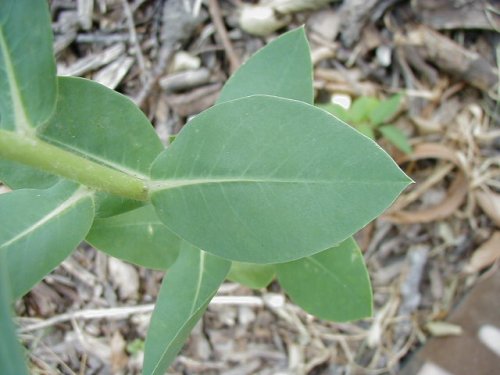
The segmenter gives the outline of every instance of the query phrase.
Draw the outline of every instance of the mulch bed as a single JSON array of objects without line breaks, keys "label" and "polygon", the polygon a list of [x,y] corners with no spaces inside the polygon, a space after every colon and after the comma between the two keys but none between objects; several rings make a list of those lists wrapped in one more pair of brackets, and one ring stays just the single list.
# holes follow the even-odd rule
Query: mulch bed
[{"label": "mulch bed", "polygon": [[[498,101],[500,9],[496,1],[358,0],[340,2],[287,0],[261,1],[135,0],[51,0],[58,74],[81,76],[98,81],[130,97],[143,109],[166,145],[190,117],[213,105],[226,78],[251,54],[284,31],[305,24],[314,60],[316,100],[329,101],[333,95],[389,97],[393,93],[404,93],[404,107],[394,123],[409,137],[415,152],[406,157],[383,140],[379,141],[416,182],[387,213],[357,234],[373,281],[375,312],[373,318],[351,323],[336,323],[318,320],[292,304],[274,282],[266,290],[254,291],[232,283],[225,283],[168,374],[336,374],[396,374],[413,352],[431,337],[460,333],[460,327],[442,324],[455,306],[477,281],[497,269],[500,255],[500,137]],[[149,317],[163,273],[135,267],[108,257],[84,244],[64,263],[16,305],[22,338],[29,351],[33,374],[139,374]],[[254,15],[258,11],[273,15],[264,26],[258,23]]]}]

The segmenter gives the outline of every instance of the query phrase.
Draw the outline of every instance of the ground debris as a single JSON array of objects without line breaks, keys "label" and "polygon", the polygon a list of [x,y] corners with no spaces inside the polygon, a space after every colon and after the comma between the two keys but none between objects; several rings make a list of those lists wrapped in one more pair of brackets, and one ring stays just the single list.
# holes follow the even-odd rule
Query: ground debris
[{"label": "ground debris", "polygon": [[[498,24],[498,7],[494,1],[436,1],[423,0],[317,1],[314,7],[297,7],[304,1],[174,0],[128,1],[108,0],[50,1],[59,74],[89,77],[132,98],[146,112],[165,144],[181,130],[187,119],[214,104],[225,80],[248,56],[280,33],[305,23],[315,63],[314,80],[317,102],[328,102],[341,95],[350,103],[360,96],[385,98],[400,92],[405,97],[401,113],[393,122],[408,137],[414,151],[407,156],[379,141],[416,182],[383,217],[366,227],[358,236],[374,287],[374,317],[349,324],[320,321],[293,305],[274,282],[267,290],[255,291],[225,282],[168,374],[290,374],[399,374],[406,358],[432,336],[458,332],[459,323],[449,326],[448,317],[470,289],[498,266],[498,246],[500,179],[498,93]],[[149,318],[164,273],[145,270],[108,257],[83,244],[74,254],[16,305],[20,332],[33,367],[42,374],[139,374]],[[256,38],[240,27],[242,7],[279,7],[271,13],[280,23]],[[0,185],[0,194],[9,191]]]}]

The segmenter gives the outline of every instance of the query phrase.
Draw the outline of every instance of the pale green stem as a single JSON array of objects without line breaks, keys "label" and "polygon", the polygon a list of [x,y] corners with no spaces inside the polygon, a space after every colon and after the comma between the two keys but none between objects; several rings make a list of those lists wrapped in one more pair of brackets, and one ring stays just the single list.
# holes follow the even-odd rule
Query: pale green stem
[{"label": "pale green stem", "polygon": [[148,200],[148,189],[145,181],[138,178],[102,165],[33,137],[29,137],[0,129],[0,157],[27,165],[72,180],[89,187],[123,197],[143,201]]}]

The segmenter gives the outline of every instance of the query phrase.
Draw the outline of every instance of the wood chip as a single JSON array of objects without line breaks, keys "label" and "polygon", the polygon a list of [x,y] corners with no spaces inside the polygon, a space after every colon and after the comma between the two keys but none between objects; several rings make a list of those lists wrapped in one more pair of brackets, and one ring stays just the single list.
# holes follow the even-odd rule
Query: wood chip
[{"label": "wood chip", "polygon": [[59,76],[80,76],[88,72],[92,71],[110,63],[115,60],[125,52],[125,45],[122,43],[118,43],[98,53],[89,55],[68,66],[58,64],[57,68]]},{"label": "wood chip", "polygon": [[165,77],[160,80],[159,84],[167,93],[178,92],[197,87],[201,86],[209,82],[211,77],[211,74],[209,70],[205,68],[201,68],[196,70],[191,70],[170,75]]},{"label": "wood chip", "polygon": [[496,31],[500,30],[500,16],[493,11],[488,9],[489,2],[485,0],[464,1],[460,0],[434,1],[424,0],[413,0],[411,4],[416,13],[419,15],[424,23],[436,29],[482,29]]},{"label": "wood chip", "polygon": [[425,326],[426,330],[433,336],[441,337],[448,336],[457,336],[462,334],[463,332],[462,328],[458,325],[446,322],[440,321],[430,321]]},{"label": "wood chip", "polygon": [[120,297],[125,300],[130,299],[134,299],[137,297],[139,289],[139,277],[137,272],[135,268],[131,265],[115,258],[110,257],[108,263],[109,275],[114,285],[117,287]]},{"label": "wood chip", "polygon": [[108,65],[103,68],[94,75],[93,80],[102,84],[106,86],[111,89],[115,89],[122,81],[134,63],[134,59],[129,56],[121,56],[120,58]]},{"label": "wood chip", "polygon": [[484,91],[490,91],[498,82],[498,74],[495,69],[487,60],[477,53],[465,48],[444,35],[424,26],[420,26],[411,30],[408,34],[405,43],[419,47],[419,51],[426,60],[430,61],[443,71],[465,81],[471,85]]}]

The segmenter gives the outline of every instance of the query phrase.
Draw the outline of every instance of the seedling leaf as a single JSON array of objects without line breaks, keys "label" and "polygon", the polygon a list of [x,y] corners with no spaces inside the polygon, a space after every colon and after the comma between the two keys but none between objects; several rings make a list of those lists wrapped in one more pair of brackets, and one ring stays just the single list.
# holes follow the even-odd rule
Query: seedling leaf
[{"label": "seedling leaf", "polygon": [[375,140],[375,134],[372,127],[368,124],[367,123],[364,123],[357,125],[356,128],[361,134],[363,134],[369,138],[373,140]]},{"label": "seedling leaf", "polygon": [[363,96],[356,99],[352,104],[348,111],[349,116],[348,120],[355,124],[359,124],[369,120],[370,113],[376,108],[378,107],[380,102],[374,97],[369,97]]},{"label": "seedling leaf", "polygon": [[378,128],[384,138],[395,146],[400,150],[408,154],[412,152],[412,148],[410,144],[406,135],[397,127],[393,125],[386,125]]},{"label": "seedling leaf", "polygon": [[331,103],[333,104],[317,104],[316,106],[321,109],[325,110],[336,117],[345,122],[349,122],[349,112],[345,109],[339,105],[335,104]]},{"label": "seedling leaf", "polygon": [[380,102],[369,114],[370,121],[374,126],[378,126],[392,119],[397,112],[400,106],[401,100],[401,95],[398,94]]}]

